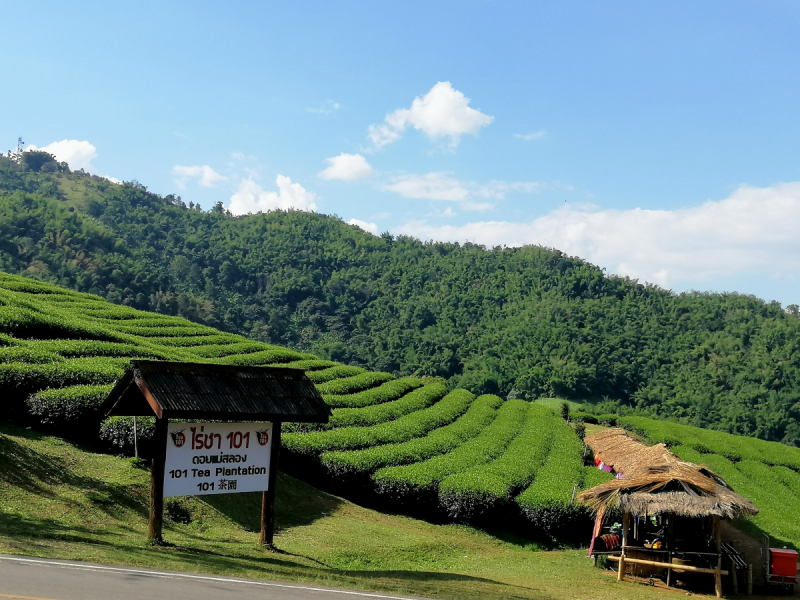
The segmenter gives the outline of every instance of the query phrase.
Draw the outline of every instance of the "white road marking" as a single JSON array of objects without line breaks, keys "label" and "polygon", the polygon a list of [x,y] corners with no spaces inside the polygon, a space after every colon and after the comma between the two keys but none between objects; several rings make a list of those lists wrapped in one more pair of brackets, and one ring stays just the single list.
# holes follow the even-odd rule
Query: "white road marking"
[{"label": "white road marking", "polygon": [[385,595],[374,593],[308,586],[219,577],[134,569],[96,565],[28,558],[0,556],[0,560],[34,564],[99,572],[113,572],[148,576],[157,578],[197,580],[280,588],[329,593],[390,600],[418,600],[418,598]]}]

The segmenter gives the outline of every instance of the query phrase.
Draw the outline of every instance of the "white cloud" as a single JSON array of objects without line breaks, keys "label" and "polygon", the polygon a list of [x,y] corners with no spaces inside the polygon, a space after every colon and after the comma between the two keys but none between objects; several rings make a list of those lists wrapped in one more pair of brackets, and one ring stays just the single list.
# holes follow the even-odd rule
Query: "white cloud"
[{"label": "white cloud", "polygon": [[317,175],[318,178],[329,180],[340,180],[349,181],[367,178],[372,174],[372,168],[361,154],[352,154],[342,153],[338,156],[325,159],[329,166]]},{"label": "white cloud", "polygon": [[188,179],[197,179],[199,184],[204,187],[212,187],[216,182],[225,180],[228,178],[213,170],[210,166],[206,165],[198,166],[183,166],[177,165],[172,168],[173,174],[177,176],[176,183],[180,188],[184,188]]},{"label": "white cloud", "polygon": [[356,219],[349,219],[348,224],[356,226],[363,230],[376,236],[378,235],[378,228],[377,224]]},{"label": "white cloud", "polygon": [[784,278],[800,274],[800,264],[796,259],[800,251],[800,181],[761,188],[742,186],[726,199],[679,210],[589,210],[567,206],[528,222],[514,223],[497,221],[477,222],[459,226],[433,226],[423,221],[407,223],[395,232],[425,239],[478,242],[488,246],[537,244],[555,248],[605,267],[611,272],[636,278],[668,287],[675,281],[706,281],[718,277],[757,272]]},{"label": "white cloud", "polygon": [[539,182],[508,182],[501,180],[493,180],[485,184],[481,184],[470,181],[460,181],[443,172],[432,172],[425,174],[410,174],[391,177],[388,183],[381,185],[379,189],[394,192],[406,198],[461,202],[464,209],[469,210],[485,210],[493,207],[493,204],[484,202],[480,203],[472,202],[473,197],[496,200],[504,199],[508,192],[535,193],[547,188],[556,187],[567,187],[560,184],[547,184]]},{"label": "white cloud", "polygon": [[232,195],[228,208],[232,213],[237,215],[261,212],[277,209],[286,210],[292,208],[305,211],[313,211],[317,209],[316,194],[308,191],[298,183],[293,183],[289,177],[278,174],[276,180],[278,192],[265,190],[258,184],[251,179],[242,179],[236,192]]},{"label": "white cloud", "polygon": [[548,133],[545,131],[537,131],[539,132],[534,132],[526,134],[513,134],[513,137],[526,141],[531,141],[544,138]]},{"label": "white cloud", "polygon": [[59,162],[67,162],[72,170],[77,170],[84,169],[85,171],[95,173],[96,171],[91,161],[98,156],[95,146],[87,141],[71,140],[64,140],[54,142],[38,149],[35,145],[31,145],[26,148],[27,151],[37,150],[47,152],[55,156]]},{"label": "white cloud", "polygon": [[328,100],[323,107],[308,107],[304,110],[311,113],[324,115],[328,115],[341,108],[341,104],[332,100]]},{"label": "white cloud", "polygon": [[443,210],[439,210],[431,212],[427,216],[435,218],[451,218],[457,216],[457,214],[452,208],[448,206]]},{"label": "white cloud", "polygon": [[461,92],[453,88],[450,82],[439,82],[424,96],[415,98],[410,108],[397,110],[386,115],[383,124],[371,125],[368,130],[368,137],[377,149],[397,140],[409,125],[421,131],[433,139],[448,138],[451,146],[456,146],[463,134],[477,134],[481,127],[487,126],[495,119],[469,106],[470,100]]},{"label": "white cloud", "polygon": [[406,198],[454,201],[463,201],[469,199],[470,193],[466,186],[457,180],[450,177],[446,173],[434,172],[422,175],[404,175],[391,178],[391,183],[380,186],[380,189],[394,192]]}]

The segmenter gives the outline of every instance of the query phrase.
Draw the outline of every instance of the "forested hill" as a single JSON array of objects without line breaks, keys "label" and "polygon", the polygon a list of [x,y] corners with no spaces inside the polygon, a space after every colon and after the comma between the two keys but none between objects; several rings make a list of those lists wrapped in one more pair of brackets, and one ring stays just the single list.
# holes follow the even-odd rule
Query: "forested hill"
[{"label": "forested hill", "polygon": [[800,320],[776,304],[737,294],[677,294],[608,275],[584,261],[544,248],[488,249],[471,244],[425,243],[408,237],[373,236],[334,217],[298,212],[276,212],[237,218],[226,214],[221,205],[206,213],[171,196],[161,197],[134,183],[120,186],[78,173],[25,171],[0,161],[0,269],[99,295],[119,304],[176,315],[261,340],[382,371],[443,376],[454,386],[517,397],[557,396],[598,401],[602,412],[635,410],[644,414],[670,417],[692,424],[800,445],[800,355],[797,351]]}]

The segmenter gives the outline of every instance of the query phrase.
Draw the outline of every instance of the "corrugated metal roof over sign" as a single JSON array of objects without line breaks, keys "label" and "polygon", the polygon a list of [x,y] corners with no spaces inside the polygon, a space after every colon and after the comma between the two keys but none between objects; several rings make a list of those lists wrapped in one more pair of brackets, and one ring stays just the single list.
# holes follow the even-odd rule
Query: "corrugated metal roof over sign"
[{"label": "corrugated metal roof over sign", "polygon": [[304,371],[297,369],[134,360],[123,377],[115,386],[101,408],[107,416],[153,416],[187,419],[252,420],[326,422],[331,412],[314,385],[305,375]]}]

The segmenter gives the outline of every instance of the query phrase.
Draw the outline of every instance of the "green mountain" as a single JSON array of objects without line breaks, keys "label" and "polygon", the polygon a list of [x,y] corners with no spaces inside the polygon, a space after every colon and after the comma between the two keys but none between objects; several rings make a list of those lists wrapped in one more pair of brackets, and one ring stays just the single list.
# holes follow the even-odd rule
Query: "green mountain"
[{"label": "green mountain", "polygon": [[677,294],[607,274],[587,262],[543,247],[489,248],[468,244],[424,243],[408,237],[373,236],[330,216],[289,211],[238,217],[226,214],[221,204],[205,213],[175,197],[154,195],[136,182],[120,186],[80,173],[24,171],[0,162],[0,269],[102,296],[114,303],[175,316],[336,361],[400,375],[437,376],[447,379],[449,387],[525,399],[553,396],[591,402],[594,412],[636,413],[791,444],[800,444],[800,364],[797,307],[786,313],[780,305],[737,294]]}]

